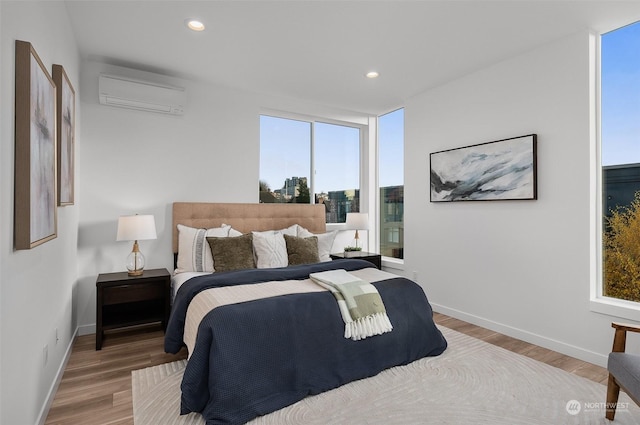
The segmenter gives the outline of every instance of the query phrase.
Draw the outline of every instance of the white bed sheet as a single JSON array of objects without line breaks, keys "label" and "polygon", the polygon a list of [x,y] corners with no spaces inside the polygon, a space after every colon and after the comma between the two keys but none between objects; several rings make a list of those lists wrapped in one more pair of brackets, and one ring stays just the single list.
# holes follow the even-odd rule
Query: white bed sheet
[{"label": "white bed sheet", "polygon": [[181,273],[174,273],[171,280],[172,294],[171,298],[172,302],[179,288],[183,284],[188,280],[194,277],[199,276],[211,274],[211,272],[183,272]]}]

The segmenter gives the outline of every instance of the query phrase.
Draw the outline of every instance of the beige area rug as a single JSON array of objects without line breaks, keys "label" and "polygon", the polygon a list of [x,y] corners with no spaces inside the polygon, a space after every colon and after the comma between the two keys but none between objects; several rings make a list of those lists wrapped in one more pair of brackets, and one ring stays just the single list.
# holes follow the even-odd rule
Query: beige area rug
[{"label": "beige area rug", "polygon": [[[506,425],[563,424],[609,424],[618,425],[640,424],[640,409],[621,391],[618,411],[614,423],[604,419],[605,386],[446,328],[441,328],[450,346],[441,356],[421,359],[409,365],[386,370],[374,377],[354,382],[325,393],[309,397],[293,405],[251,421],[251,425],[348,424],[402,425],[409,424],[502,424]],[[179,361],[132,372],[134,425],[203,425],[205,420],[198,413],[179,417],[180,383],[186,361]]]}]

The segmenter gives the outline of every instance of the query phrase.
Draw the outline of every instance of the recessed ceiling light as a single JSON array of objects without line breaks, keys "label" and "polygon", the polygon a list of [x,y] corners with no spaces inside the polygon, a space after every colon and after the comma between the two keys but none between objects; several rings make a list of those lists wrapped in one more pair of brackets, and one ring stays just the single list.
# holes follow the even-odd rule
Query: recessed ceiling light
[{"label": "recessed ceiling light", "polygon": [[190,29],[194,31],[203,31],[205,28],[205,24],[200,21],[196,19],[186,19],[185,22],[186,26]]},{"label": "recessed ceiling light", "polygon": [[371,71],[365,74],[367,78],[373,79],[378,77],[379,75],[380,74],[376,71]]}]

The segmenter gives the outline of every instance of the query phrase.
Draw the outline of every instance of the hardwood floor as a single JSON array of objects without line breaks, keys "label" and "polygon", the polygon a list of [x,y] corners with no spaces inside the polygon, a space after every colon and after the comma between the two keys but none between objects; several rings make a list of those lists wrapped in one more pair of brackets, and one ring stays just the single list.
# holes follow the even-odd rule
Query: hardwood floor
[{"label": "hardwood floor", "polygon": [[[78,337],[74,343],[72,353],[45,423],[61,425],[133,425],[132,408],[131,371],[181,359],[186,358],[186,350],[182,350],[178,355],[165,354],[163,350],[163,333],[158,327],[107,335],[101,351],[95,351],[95,334]],[[605,385],[608,377],[606,369],[580,360],[485,329],[442,314],[434,313],[434,320],[438,324],[515,352]]]},{"label": "hardwood floor", "polygon": [[136,330],[107,334],[101,351],[95,351],[95,334],[78,337],[74,343],[71,355],[48,415],[45,424],[120,425],[133,425],[131,378],[131,371],[186,358],[186,348],[176,355],[163,353],[164,335],[159,325]]}]

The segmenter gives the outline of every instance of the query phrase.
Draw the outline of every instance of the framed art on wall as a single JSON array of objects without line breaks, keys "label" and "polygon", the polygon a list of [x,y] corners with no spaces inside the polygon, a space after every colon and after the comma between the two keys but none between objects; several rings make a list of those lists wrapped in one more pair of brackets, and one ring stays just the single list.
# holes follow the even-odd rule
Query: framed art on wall
[{"label": "framed art on wall", "polygon": [[75,92],[71,83],[62,65],[54,64],[52,69],[53,79],[57,87],[56,105],[57,115],[56,119],[57,133],[57,181],[58,205],[62,206],[74,204],[74,163],[75,141]]},{"label": "framed art on wall", "polygon": [[31,44],[24,41],[16,40],[15,49],[15,138],[14,241],[15,249],[30,249],[57,237],[56,154],[56,85]]},{"label": "framed art on wall", "polygon": [[522,136],[437,152],[430,154],[430,202],[472,201],[477,200],[530,200],[537,199],[536,150],[537,134]]}]

